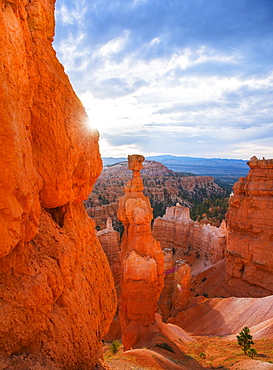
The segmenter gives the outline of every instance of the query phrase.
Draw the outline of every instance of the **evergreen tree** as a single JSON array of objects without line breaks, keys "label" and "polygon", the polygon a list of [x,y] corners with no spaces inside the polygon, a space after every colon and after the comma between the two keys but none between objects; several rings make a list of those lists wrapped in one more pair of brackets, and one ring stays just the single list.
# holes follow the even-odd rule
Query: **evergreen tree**
[{"label": "evergreen tree", "polygon": [[251,344],[255,344],[254,343],[252,340],[252,335],[250,335],[250,330],[247,326],[245,327],[244,327],[237,337],[237,341],[240,346],[242,346],[242,348],[245,354],[247,355],[247,352],[250,348]]}]

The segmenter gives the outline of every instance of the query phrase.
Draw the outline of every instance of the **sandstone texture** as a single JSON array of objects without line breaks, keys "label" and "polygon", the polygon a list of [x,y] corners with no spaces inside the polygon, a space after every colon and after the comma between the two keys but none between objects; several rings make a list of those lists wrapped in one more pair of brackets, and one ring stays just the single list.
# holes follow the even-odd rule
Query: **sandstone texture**
[{"label": "sandstone texture", "polygon": [[273,365],[272,363],[264,362],[257,360],[249,359],[251,360],[247,360],[241,361],[230,367],[230,370],[271,370],[273,369]]},{"label": "sandstone texture", "polygon": [[273,338],[273,296],[258,298],[240,298],[236,297],[207,299],[204,297],[191,298],[190,303],[185,311],[181,312],[174,318],[170,318],[168,322],[178,325],[190,335],[223,336],[230,340],[236,341],[236,336],[244,326],[248,326],[252,335],[254,340],[265,338]]},{"label": "sandstone texture", "polygon": [[[112,220],[113,227],[115,227],[115,230],[120,230],[120,222],[119,222],[117,217],[118,207],[118,201],[113,203],[102,205],[98,205],[94,207],[87,207],[86,210],[89,216],[94,220],[96,224],[96,228],[100,230],[104,230],[107,226],[107,222],[108,218],[111,218]],[[119,195],[122,196],[122,194]]]},{"label": "sandstone texture", "polygon": [[268,295],[273,293],[273,256],[272,252],[273,246],[273,159],[267,159],[258,160],[256,157],[252,157],[248,163],[250,169],[249,173],[245,178],[241,178],[233,187],[234,194],[230,198],[227,218],[228,226],[227,251],[226,256],[227,261],[226,266],[226,282],[229,287],[232,294],[239,296],[253,296],[255,297]]},{"label": "sandstone texture", "polygon": [[226,239],[226,226],[224,220],[219,228],[208,224],[200,223],[191,219],[189,209],[178,204],[173,207],[167,207],[165,216],[156,218],[153,225],[153,235],[160,243],[162,248],[169,248],[178,251],[184,251],[185,253],[195,251],[198,257],[202,257],[214,264],[225,257]]},{"label": "sandstone texture", "polygon": [[115,311],[115,293],[112,277],[106,257],[96,236],[94,222],[88,216],[81,201],[87,198],[102,168],[98,145],[98,133],[87,128],[87,117],[80,101],[76,96],[52,47],[54,31],[54,0],[17,0],[9,1],[1,0],[0,5],[0,45],[1,51],[0,74],[1,116],[0,139],[0,236],[0,353],[3,359],[13,354],[35,353],[54,362],[54,366],[64,369],[93,369],[100,355],[102,338],[109,326]]},{"label": "sandstone texture", "polygon": [[172,314],[173,314],[182,310],[187,306],[190,295],[190,286],[191,274],[190,267],[185,261],[181,260],[177,260],[175,263],[174,284],[174,290],[172,298]]},{"label": "sandstone texture", "polygon": [[172,305],[172,299],[174,288],[174,279],[173,275],[174,275],[173,253],[172,249],[168,248],[163,249],[164,261],[164,268],[165,272],[164,281],[164,286],[161,292],[160,298],[158,303],[158,307],[159,305],[158,311],[162,318],[165,323],[169,317],[171,311]]},{"label": "sandstone texture", "polygon": [[145,334],[151,325],[155,324],[155,315],[157,307],[157,302],[164,283],[164,265],[163,254],[159,243],[152,236],[150,225],[152,218],[152,210],[148,198],[143,195],[143,185],[140,176],[140,171],[144,157],[138,155],[128,156],[129,169],[133,170],[133,178],[129,180],[124,189],[125,195],[120,198],[118,216],[124,227],[124,231],[121,246],[121,301],[119,311],[120,322],[122,331],[122,340],[125,350],[133,348]]},{"label": "sandstone texture", "polygon": [[189,265],[184,261],[180,259],[173,261],[173,251],[168,248],[163,249],[164,259],[164,267],[165,271],[164,286],[162,291],[160,297],[158,305],[159,307],[158,311],[162,317],[163,321],[166,322],[169,317],[184,309],[187,305],[190,294],[191,270]]},{"label": "sandstone texture", "polygon": [[107,224],[106,229],[97,232],[97,236],[107,257],[113,275],[116,291],[119,298],[120,295],[120,268],[121,270],[120,263],[120,234],[113,229],[112,223],[112,219],[109,217],[107,220]]}]

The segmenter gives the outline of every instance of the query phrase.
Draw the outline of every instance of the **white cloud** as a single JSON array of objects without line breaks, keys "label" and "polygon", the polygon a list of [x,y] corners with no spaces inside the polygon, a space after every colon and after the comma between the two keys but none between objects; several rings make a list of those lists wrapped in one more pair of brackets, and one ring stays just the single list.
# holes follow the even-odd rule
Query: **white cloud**
[{"label": "white cloud", "polygon": [[91,57],[91,53],[90,48],[85,46],[85,39],[86,35],[83,33],[79,33],[75,36],[71,32],[66,39],[59,45],[57,54],[60,59],[65,61],[64,65],[67,72],[75,72],[79,71],[86,72],[87,68],[89,64],[89,58]]},{"label": "white cloud", "polygon": [[159,37],[154,38],[150,43],[150,46],[152,46],[160,43],[161,42]]},{"label": "white cloud", "polygon": [[101,47],[94,52],[93,55],[94,58],[103,58],[101,59],[109,58],[113,55],[111,54],[116,54],[122,51],[125,47],[128,41],[129,35],[130,34],[128,31],[124,31],[122,35],[119,37],[111,40]]},{"label": "white cloud", "polygon": [[87,10],[87,5],[86,0],[74,0],[71,7],[68,7],[65,2],[61,3],[59,7],[56,8],[56,18],[60,19],[62,23],[72,25],[76,23],[74,22],[80,22],[85,18],[85,14]]},{"label": "white cloud", "polygon": [[142,154],[142,150],[140,146],[134,144],[128,145],[121,145],[113,147],[113,145],[109,144],[107,140],[103,138],[100,138],[99,142],[100,152],[101,152],[103,156],[110,157],[125,157],[125,159],[128,155],[137,154],[135,153]]},{"label": "white cloud", "polygon": [[[245,67],[243,55],[235,48],[224,51],[205,45],[197,46],[177,47],[172,54],[163,54],[157,50],[164,49],[164,35],[160,34],[142,44],[140,49],[132,48],[133,36],[131,30],[123,28],[118,35],[103,44],[90,44],[85,26],[87,7],[87,0],[76,0],[70,10],[63,2],[59,8],[57,15],[64,24],[77,25],[77,32],[70,31],[66,39],[58,44],[58,54],[71,78],[74,87],[78,86],[80,90],[78,94],[88,113],[91,126],[97,127],[101,134],[101,150],[103,155],[122,156],[141,150],[149,153],[148,143],[126,144],[114,148],[106,138],[106,134],[116,135],[129,134],[141,137],[145,132],[145,136],[162,135],[157,146],[159,152],[169,145],[169,152],[176,150],[174,145],[167,142],[171,138],[183,142],[184,148],[195,146],[196,153],[210,143],[220,142],[219,149],[210,147],[212,153],[223,150],[223,145],[229,145],[230,149],[226,151],[228,157],[249,157],[249,152],[257,150],[257,156],[264,151],[266,155],[273,157],[273,153],[267,138],[259,136],[263,127],[271,127],[268,121],[272,115],[272,94],[267,96],[266,92],[273,88],[273,74],[265,74],[261,77],[254,74],[242,77],[239,66]],[[136,7],[146,2],[146,0],[134,0],[132,5]],[[150,50],[155,52],[154,57],[147,59],[144,54]],[[225,73],[227,67],[232,69],[230,73]],[[213,72],[208,71],[209,66]]]},{"label": "white cloud", "polygon": [[[261,131],[260,127],[254,128],[256,111],[252,110],[254,103],[258,98],[255,94],[246,98],[229,98],[228,95],[236,94],[241,89],[247,89],[251,91],[260,90],[270,87],[273,81],[272,75],[266,77],[243,79],[239,77],[203,76],[204,77],[184,76],[180,77],[175,86],[166,77],[166,72],[171,68],[167,58],[155,59],[148,62],[137,60],[131,55],[126,57],[120,65],[114,61],[100,65],[100,68],[94,71],[92,76],[98,81],[102,81],[106,78],[110,79],[122,75],[126,82],[132,84],[134,80],[143,78],[148,84],[122,97],[116,98],[100,99],[95,97],[92,91],[85,92],[80,97],[89,115],[91,124],[98,128],[101,134],[102,143],[101,148],[103,155],[111,155],[117,150],[117,156],[124,155],[124,151],[136,151],[135,147],[131,148],[126,146],[111,148],[104,140],[104,134],[120,135],[124,132],[136,135],[142,130],[152,136],[154,131],[161,132],[169,140],[167,136],[172,133],[178,137],[183,134],[185,138],[197,138],[197,143],[201,143],[211,138],[222,143],[222,145],[243,140],[251,140]],[[183,103],[181,109],[174,110],[173,106]],[[175,54],[171,59],[177,66]],[[191,55],[192,51],[188,50],[183,55]],[[247,127],[241,128],[242,123]],[[165,109],[167,113],[161,113]],[[233,107],[234,99],[236,103]]]}]

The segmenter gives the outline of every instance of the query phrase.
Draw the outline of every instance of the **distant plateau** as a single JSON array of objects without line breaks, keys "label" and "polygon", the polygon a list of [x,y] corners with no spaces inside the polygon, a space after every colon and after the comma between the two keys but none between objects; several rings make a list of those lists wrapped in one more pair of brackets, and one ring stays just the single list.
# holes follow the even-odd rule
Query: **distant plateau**
[{"label": "distant plateau", "polygon": [[[205,176],[211,176],[232,186],[241,177],[245,177],[249,170],[247,163],[247,161],[238,159],[203,158],[199,158],[183,156],[160,155],[158,156],[150,156],[145,158],[148,160],[159,162],[163,164],[170,169],[176,172],[183,172]],[[126,161],[128,158],[124,158],[102,157],[104,166],[112,165],[119,162]]]}]

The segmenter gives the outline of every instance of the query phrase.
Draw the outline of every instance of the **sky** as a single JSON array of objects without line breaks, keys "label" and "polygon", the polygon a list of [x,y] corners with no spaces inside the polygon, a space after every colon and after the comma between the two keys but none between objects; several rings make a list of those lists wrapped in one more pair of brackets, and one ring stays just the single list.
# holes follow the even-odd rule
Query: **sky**
[{"label": "sky", "polygon": [[156,155],[166,154],[195,157],[248,159],[254,155],[260,158],[273,158],[273,0],[57,0],[55,9],[56,25],[54,45],[59,60],[64,66],[76,93],[81,100],[88,114],[90,127],[97,128],[100,134],[100,152],[103,157],[125,157],[129,154]]}]

